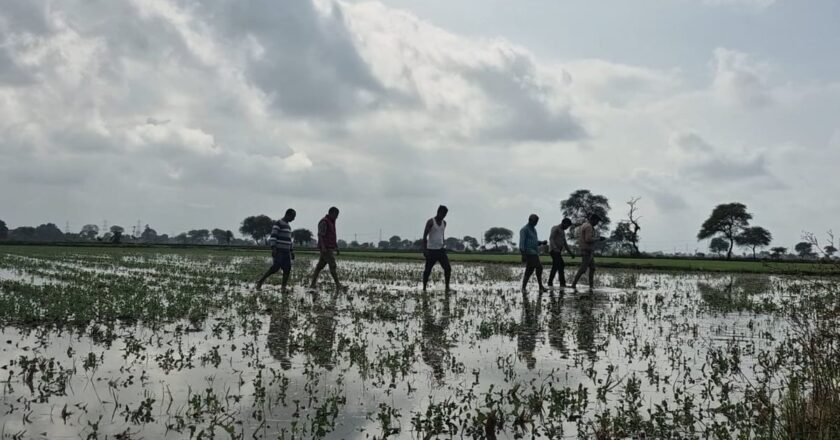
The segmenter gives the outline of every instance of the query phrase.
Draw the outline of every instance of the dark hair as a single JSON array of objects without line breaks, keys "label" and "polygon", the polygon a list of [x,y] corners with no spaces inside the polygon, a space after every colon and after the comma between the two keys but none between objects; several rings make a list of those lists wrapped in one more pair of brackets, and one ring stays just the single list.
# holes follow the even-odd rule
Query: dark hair
[{"label": "dark hair", "polygon": [[337,207],[333,206],[334,207],[330,207],[328,211],[329,214],[337,214],[339,213],[339,209]]},{"label": "dark hair", "polygon": [[286,210],[285,215],[286,216],[296,216],[296,211],[293,209],[290,208]]},{"label": "dark hair", "polygon": [[440,205],[437,210],[437,212],[448,212],[448,208],[444,205]]},{"label": "dark hair", "polygon": [[572,220],[570,218],[566,217],[567,218],[563,218],[562,222],[561,220],[561,225],[570,225],[572,224]]}]

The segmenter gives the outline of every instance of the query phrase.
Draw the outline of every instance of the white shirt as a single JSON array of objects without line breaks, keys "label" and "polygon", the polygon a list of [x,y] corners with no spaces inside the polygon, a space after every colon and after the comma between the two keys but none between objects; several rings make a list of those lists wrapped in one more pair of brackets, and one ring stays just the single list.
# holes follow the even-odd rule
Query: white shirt
[{"label": "white shirt", "polygon": [[444,245],[444,240],[446,223],[445,219],[439,226],[436,221],[433,217],[431,220],[432,225],[430,229],[429,234],[427,238],[427,243],[426,248],[432,250],[436,250],[443,249]]}]

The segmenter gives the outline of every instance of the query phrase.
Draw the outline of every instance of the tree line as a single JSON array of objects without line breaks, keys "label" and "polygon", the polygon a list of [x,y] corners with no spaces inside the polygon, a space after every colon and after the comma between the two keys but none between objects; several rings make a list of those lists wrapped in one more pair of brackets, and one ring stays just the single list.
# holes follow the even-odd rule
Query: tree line
[{"label": "tree line", "polygon": [[[0,240],[30,241],[35,242],[86,241],[195,244],[216,244],[231,245],[267,244],[274,221],[268,215],[255,215],[244,218],[238,231],[250,240],[237,239],[232,231],[219,228],[190,230],[171,237],[166,234],[159,234],[148,225],[141,231],[135,231],[136,235],[126,236],[124,227],[115,225],[102,232],[96,224],[85,224],[78,233],[62,232],[55,224],[47,223],[36,227],[24,226],[11,229],[0,219]],[[717,205],[702,224],[696,237],[698,241],[709,240],[709,254],[731,260],[736,245],[751,253],[753,258],[758,258],[760,249],[770,248],[762,256],[781,258],[789,255],[788,248],[781,246],[770,247],[773,240],[772,234],[766,228],[751,224],[753,217],[744,204],[735,202]],[[579,189],[560,202],[561,215],[571,219],[574,226],[568,232],[569,243],[575,245],[578,227],[592,214],[596,214],[603,220],[596,228],[600,235],[607,237],[604,253],[640,256],[641,218],[638,207],[639,198],[632,198],[625,202],[626,208],[625,215],[611,231],[610,204],[608,198],[585,189]],[[516,249],[513,230],[497,225],[484,232],[482,245],[477,238],[470,236],[446,238],[446,248],[456,251],[475,251],[508,252]],[[339,241],[340,248],[395,250],[416,250],[422,247],[421,241],[406,239],[396,235],[377,243],[366,243]],[[820,255],[831,258],[837,253],[833,236],[829,234],[829,243],[823,247],[811,234],[805,240],[794,245],[793,250],[799,258],[815,258]],[[317,238],[310,230],[302,228],[291,231],[294,244],[302,247],[315,246]],[[704,252],[696,256],[705,256]]]}]

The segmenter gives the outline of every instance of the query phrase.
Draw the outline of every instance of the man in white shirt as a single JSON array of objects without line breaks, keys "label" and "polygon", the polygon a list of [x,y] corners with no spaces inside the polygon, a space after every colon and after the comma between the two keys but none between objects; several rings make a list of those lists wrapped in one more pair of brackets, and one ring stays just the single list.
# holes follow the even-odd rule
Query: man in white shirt
[{"label": "man in white shirt", "polygon": [[426,292],[429,278],[432,270],[435,264],[439,263],[444,271],[445,285],[445,289],[448,294],[452,292],[450,287],[451,267],[444,245],[446,223],[445,218],[448,212],[448,208],[442,205],[438,207],[436,216],[427,221],[424,230],[422,242],[422,247],[425,260],[425,266],[422,279],[423,285],[423,292]]}]

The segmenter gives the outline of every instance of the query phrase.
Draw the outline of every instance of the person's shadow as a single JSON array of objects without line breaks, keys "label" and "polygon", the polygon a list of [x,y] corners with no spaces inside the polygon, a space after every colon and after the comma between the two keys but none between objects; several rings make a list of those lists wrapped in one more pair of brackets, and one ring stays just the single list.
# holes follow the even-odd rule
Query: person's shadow
[{"label": "person's shadow", "polygon": [[519,330],[517,337],[517,351],[520,358],[525,360],[528,369],[533,369],[536,364],[535,354],[537,336],[541,329],[540,321],[542,304],[542,292],[540,292],[534,301],[529,301],[527,293],[523,292],[522,301],[522,311]]},{"label": "person's shadow", "polygon": [[287,291],[282,293],[281,301],[272,308],[267,339],[267,344],[269,352],[273,358],[279,361],[282,369],[288,371],[291,367],[291,358],[293,354],[290,349],[289,339],[293,323],[290,318],[290,293]]},{"label": "person's shadow", "polygon": [[450,294],[446,293],[443,298],[439,318],[436,317],[428,293],[422,293],[421,298],[422,326],[421,356],[424,362],[431,367],[433,375],[436,381],[442,382],[445,376],[444,362],[448,355],[451,344],[446,332],[450,323]]}]

